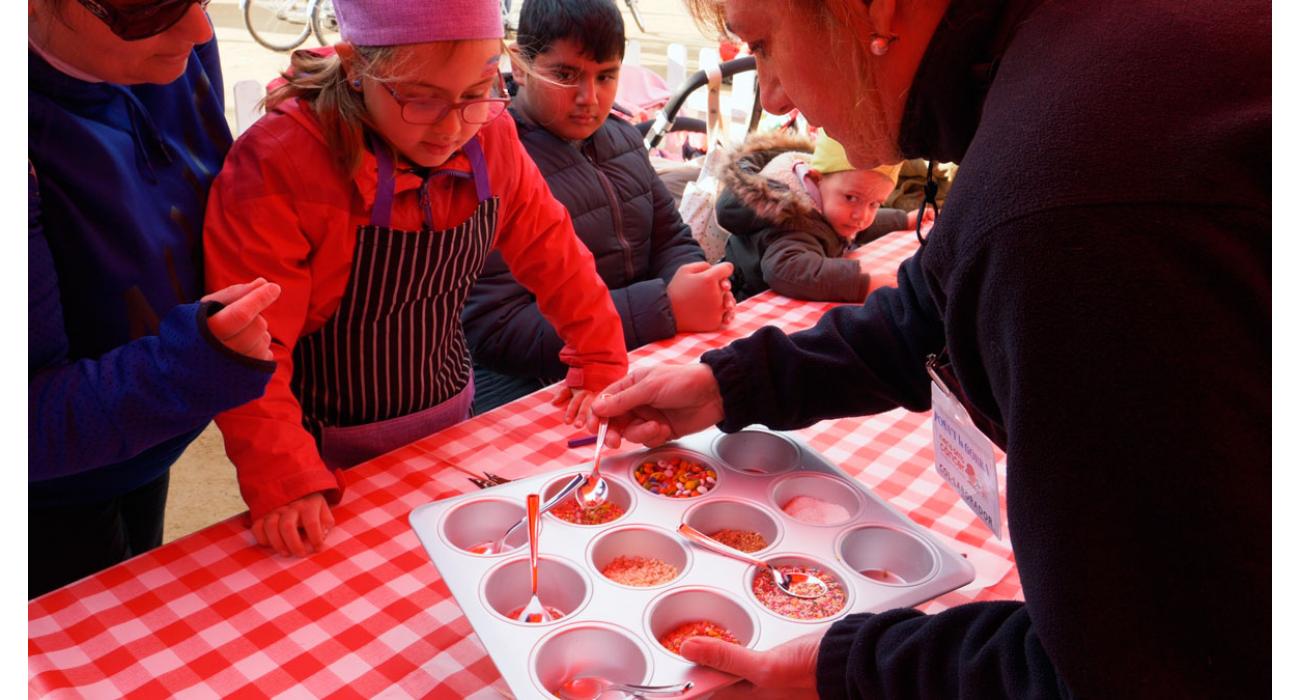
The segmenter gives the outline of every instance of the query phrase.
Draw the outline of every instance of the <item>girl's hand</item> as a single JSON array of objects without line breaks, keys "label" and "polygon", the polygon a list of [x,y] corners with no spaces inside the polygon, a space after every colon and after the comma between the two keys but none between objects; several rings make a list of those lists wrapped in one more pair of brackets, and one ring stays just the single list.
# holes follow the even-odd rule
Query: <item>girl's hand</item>
[{"label": "girl's hand", "polygon": [[741,646],[705,637],[690,638],[682,644],[681,655],[690,661],[741,677],[747,681],[716,692],[712,697],[718,700],[736,699],[751,700],[778,699],[811,700],[817,697],[816,686],[816,666],[819,647],[823,633],[813,633],[789,641],[764,652],[757,652]]},{"label": "girl's hand", "polygon": [[715,330],[721,326],[726,311],[725,298],[729,291],[729,279],[734,267],[729,261],[714,265],[701,261],[683,265],[678,269],[669,283],[667,291],[678,332],[698,332]]},{"label": "girl's hand", "polygon": [[[305,496],[273,510],[253,522],[252,530],[258,544],[271,549],[280,555],[302,557],[311,552],[322,551],[326,537],[336,522],[322,493],[318,492]],[[306,536],[306,544],[303,539],[303,532]]]},{"label": "girl's hand", "polygon": [[565,406],[565,414],[562,421],[568,425],[581,427],[589,424],[591,416],[591,405],[595,397],[594,393],[585,389],[574,389],[565,385],[551,405],[558,406]]},{"label": "girl's hand", "polygon": [[[924,206],[925,213],[922,219],[922,225],[931,224],[935,218],[935,210],[933,206]],[[910,211],[907,216],[907,228],[914,230],[917,226],[917,218],[921,210],[919,207],[917,210]]]},{"label": "girl's hand", "polygon": [[201,301],[217,301],[225,306],[207,320],[209,330],[224,346],[239,354],[256,359],[269,361],[274,359],[270,349],[271,338],[266,321],[261,315],[280,295],[281,289],[278,284],[269,283],[262,277],[251,282],[230,286],[202,297]]}]

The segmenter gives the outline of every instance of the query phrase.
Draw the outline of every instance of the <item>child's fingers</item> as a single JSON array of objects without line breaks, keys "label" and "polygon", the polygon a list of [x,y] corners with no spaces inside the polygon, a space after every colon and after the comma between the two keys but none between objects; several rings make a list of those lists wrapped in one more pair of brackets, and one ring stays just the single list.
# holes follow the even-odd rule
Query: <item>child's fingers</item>
[{"label": "child's fingers", "polygon": [[280,535],[279,523],[281,512],[277,510],[270,513],[263,517],[263,528],[266,541],[265,545],[277,553],[284,554],[288,552]]},{"label": "child's fingers", "polygon": [[318,552],[324,549],[324,541],[326,532],[323,520],[323,512],[329,512],[327,507],[317,502],[314,508],[302,518],[302,527],[306,534],[308,542],[313,552]]},{"label": "child's fingers", "polygon": [[730,277],[734,269],[732,262],[721,262],[711,267],[710,274],[716,279],[722,280]]},{"label": "child's fingers", "polygon": [[270,545],[265,530],[266,516],[255,520],[251,528],[254,535],[256,543],[260,546],[266,547]]},{"label": "child's fingers", "polygon": [[301,558],[307,554],[306,548],[299,531],[299,525],[301,521],[300,511],[296,508],[291,508],[282,515],[279,525],[279,529],[282,540],[291,555]]},{"label": "child's fingers", "polygon": [[708,270],[712,265],[706,261],[695,261],[697,262],[686,263],[679,268],[680,271],[684,271],[688,273],[700,273]]}]

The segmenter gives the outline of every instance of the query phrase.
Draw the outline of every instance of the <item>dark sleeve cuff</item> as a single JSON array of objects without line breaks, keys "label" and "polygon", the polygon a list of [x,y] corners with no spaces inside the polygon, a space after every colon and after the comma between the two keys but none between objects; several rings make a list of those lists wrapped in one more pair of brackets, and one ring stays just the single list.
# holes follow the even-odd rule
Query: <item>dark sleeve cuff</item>
[{"label": "dark sleeve cuff", "polygon": [[716,425],[721,430],[729,433],[738,431],[758,421],[750,412],[758,403],[756,398],[751,395],[754,381],[747,381],[747,372],[740,354],[735,350],[734,343],[726,347],[706,352],[701,357],[699,361],[709,366],[713,373],[723,400],[724,419]]},{"label": "dark sleeve cuff", "polygon": [[237,353],[226,346],[212,334],[208,324],[208,319],[225,307],[222,303],[214,301],[205,301],[198,304],[196,315],[196,324],[200,334],[210,346],[216,350],[222,355],[237,362],[242,365],[268,373],[273,373],[278,365],[272,360],[262,360]]},{"label": "dark sleeve cuff", "polygon": [[819,698],[823,700],[847,700],[851,697],[846,681],[849,661],[854,643],[863,624],[874,615],[868,613],[851,614],[839,622],[834,623],[821,640],[816,661],[816,686]]}]

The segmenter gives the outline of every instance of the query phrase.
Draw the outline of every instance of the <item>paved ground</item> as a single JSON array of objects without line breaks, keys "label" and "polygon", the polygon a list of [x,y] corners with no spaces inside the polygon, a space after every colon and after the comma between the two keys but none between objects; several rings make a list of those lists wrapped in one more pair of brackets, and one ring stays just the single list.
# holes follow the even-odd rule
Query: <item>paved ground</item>
[{"label": "paved ground", "polygon": [[[246,510],[238,492],[233,465],[226,459],[221,437],[215,426],[210,426],[191,446],[173,469],[167,510],[165,540],[170,541]],[[237,0],[213,0],[209,7],[220,44],[227,97],[227,118],[234,124],[233,98],[229,92],[237,81],[249,79],[266,83],[287,65],[287,54],[267,50],[253,41],[245,28]],[[692,71],[699,48],[717,45],[700,34],[678,0],[639,0],[639,9],[648,31],[644,34],[638,30],[626,8],[619,0],[628,29],[628,37],[641,43],[642,64],[664,75],[666,47],[672,42],[687,46]],[[308,38],[306,46],[316,46],[315,38]]]}]

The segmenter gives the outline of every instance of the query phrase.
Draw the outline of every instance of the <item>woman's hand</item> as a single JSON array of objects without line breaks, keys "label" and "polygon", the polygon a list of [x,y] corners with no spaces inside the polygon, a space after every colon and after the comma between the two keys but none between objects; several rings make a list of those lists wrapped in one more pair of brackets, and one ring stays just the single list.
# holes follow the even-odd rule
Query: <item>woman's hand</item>
[{"label": "woman's hand", "polygon": [[[326,537],[336,522],[322,493],[318,492],[302,497],[275,509],[253,522],[252,530],[258,544],[271,549],[280,555],[302,557],[309,553],[322,551]],[[306,542],[302,539],[305,532]]]},{"label": "woman's hand", "polygon": [[592,406],[592,412],[598,417],[609,418],[611,424],[606,444],[617,448],[623,436],[635,442],[652,446],[701,430],[723,419],[723,404],[718,385],[709,366],[701,363],[684,365],[659,365],[648,369],[640,367],[608,387]]},{"label": "woman's hand", "polygon": [[251,282],[233,285],[204,296],[201,301],[217,301],[225,306],[207,320],[209,330],[217,340],[232,351],[251,358],[270,361],[274,359],[270,349],[271,338],[266,320],[261,315],[280,295],[281,289],[278,284],[269,283],[262,277]]},{"label": "woman's hand", "polygon": [[690,661],[741,677],[747,681],[718,691],[712,697],[718,700],[734,699],[739,700],[789,699],[796,700],[816,698],[816,667],[818,650],[823,633],[813,633],[789,641],[764,652],[757,652],[742,646],[706,637],[692,637],[682,644],[681,655]]},{"label": "woman's hand", "polygon": [[701,261],[686,264],[678,268],[668,286],[667,291],[678,332],[698,332],[717,330],[723,323],[728,309],[726,300],[730,293],[729,279],[734,267],[729,261],[714,265]]}]

